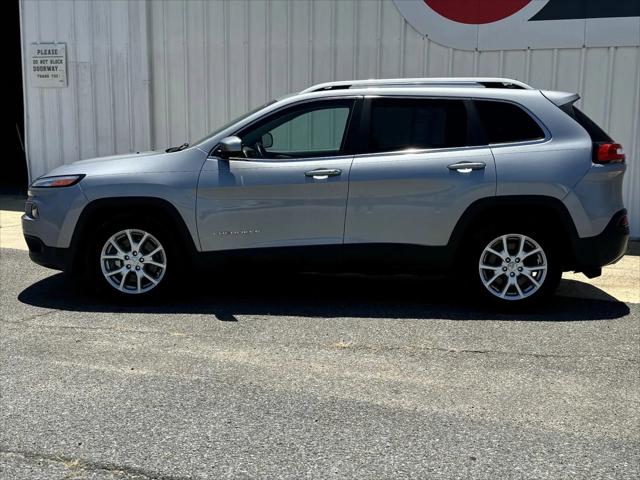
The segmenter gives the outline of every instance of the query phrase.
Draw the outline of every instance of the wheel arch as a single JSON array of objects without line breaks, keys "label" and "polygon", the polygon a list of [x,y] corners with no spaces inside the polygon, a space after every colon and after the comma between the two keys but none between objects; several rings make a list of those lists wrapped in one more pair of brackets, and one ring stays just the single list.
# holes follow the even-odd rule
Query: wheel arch
[{"label": "wheel arch", "polygon": [[456,224],[449,241],[449,250],[455,254],[466,242],[475,238],[477,232],[481,232],[501,221],[507,224],[516,220],[544,228],[548,232],[560,233],[559,246],[563,261],[563,268],[570,269],[574,267],[575,261],[575,248],[578,237],[578,232],[569,212],[564,204],[554,197],[523,195],[521,196],[501,196],[482,199],[475,202],[467,208]]},{"label": "wheel arch", "polygon": [[196,242],[185,221],[175,206],[166,200],[154,197],[117,197],[93,200],[84,207],[77,221],[71,241],[71,250],[73,254],[71,266],[71,271],[75,270],[85,250],[92,233],[97,228],[108,220],[120,216],[130,215],[138,209],[144,209],[144,218],[162,222],[164,227],[175,236],[175,240],[183,248],[188,259],[192,259],[197,251]]}]

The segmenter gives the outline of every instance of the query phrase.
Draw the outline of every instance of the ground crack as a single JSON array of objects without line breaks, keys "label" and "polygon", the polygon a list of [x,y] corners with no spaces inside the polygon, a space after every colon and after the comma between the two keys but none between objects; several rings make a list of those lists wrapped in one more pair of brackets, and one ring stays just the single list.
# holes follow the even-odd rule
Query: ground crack
[{"label": "ground crack", "polygon": [[14,324],[22,324],[28,321],[47,316],[57,312],[59,310],[51,309],[44,312],[32,315],[29,316],[18,320],[3,320],[3,323]]},{"label": "ground crack", "polygon": [[42,460],[62,464],[71,471],[79,472],[82,471],[101,471],[116,474],[126,475],[130,478],[161,480],[186,480],[190,477],[180,477],[161,474],[134,467],[131,467],[102,462],[87,461],[79,458],[74,458],[62,455],[43,454],[25,451],[15,450],[0,447],[0,455],[12,455],[21,457],[26,460],[35,461]]}]

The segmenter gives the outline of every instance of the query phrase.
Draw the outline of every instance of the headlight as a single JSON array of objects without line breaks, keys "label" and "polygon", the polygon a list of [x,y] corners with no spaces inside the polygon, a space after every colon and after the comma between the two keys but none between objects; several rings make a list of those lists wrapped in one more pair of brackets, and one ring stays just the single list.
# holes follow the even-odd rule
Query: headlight
[{"label": "headlight", "polygon": [[78,183],[86,175],[81,174],[79,175],[55,176],[46,177],[42,177],[36,180],[32,183],[31,188],[47,188],[66,187],[74,185]]}]

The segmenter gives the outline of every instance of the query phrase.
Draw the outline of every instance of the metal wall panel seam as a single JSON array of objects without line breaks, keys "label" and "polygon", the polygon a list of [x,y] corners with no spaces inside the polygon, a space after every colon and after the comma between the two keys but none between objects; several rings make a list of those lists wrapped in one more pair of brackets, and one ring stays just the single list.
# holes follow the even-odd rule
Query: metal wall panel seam
[{"label": "metal wall panel seam", "polygon": [[170,109],[168,81],[168,69],[167,42],[166,9],[166,2],[161,2],[162,8],[161,7],[162,16],[162,34],[163,56],[163,67],[164,87],[163,85],[164,92],[165,110],[164,114],[165,134],[164,140],[168,141],[169,145],[173,145],[170,125],[171,111]]},{"label": "metal wall panel seam", "polygon": [[[77,94],[72,96],[74,102],[75,122],[75,127],[74,129],[75,133],[76,145],[78,156],[75,160],[80,160],[82,149],[82,138],[80,134],[80,122],[79,103]],[[72,0],[72,15],[71,13],[73,29],[72,30],[72,36],[74,45],[78,44],[76,9],[76,0]],[[79,66],[80,66],[79,58],[76,55],[76,60],[73,65],[77,84],[76,87],[76,91],[80,89],[78,86],[80,82]]]},{"label": "metal wall panel seam", "polygon": [[[286,35],[287,41],[286,50],[287,64],[286,87],[287,93],[291,93],[292,77],[292,70],[291,65],[292,61],[291,40],[291,32],[292,28],[291,23],[292,20],[291,15],[291,1],[287,0],[285,9],[286,13],[285,17]],[[289,130],[289,134],[291,135],[291,130]]]},{"label": "metal wall panel seam", "polygon": [[127,6],[127,42],[126,57],[127,79],[127,95],[128,111],[129,133],[129,152],[133,151],[135,131],[136,128],[134,124],[132,98],[132,90],[131,67],[131,57],[132,43],[131,22],[130,20],[132,16],[130,11],[131,7],[130,2]]},{"label": "metal wall panel seam", "polygon": [[[91,89],[92,127],[93,135],[93,151],[94,155],[98,155],[97,108],[95,86],[96,79],[95,70],[95,40],[94,29],[91,27],[90,52],[90,67]],[[94,3],[89,1],[89,18],[92,26],[94,21]]]},{"label": "metal wall panel seam", "polygon": [[109,8],[107,8],[107,42],[108,62],[107,67],[108,73],[107,77],[110,103],[110,118],[112,126],[111,132],[113,144],[113,153],[117,152],[117,138],[115,112],[115,101],[113,93],[113,70],[112,47],[113,47],[112,40],[112,12],[113,4],[109,4]]},{"label": "metal wall panel seam", "polygon": [[272,22],[271,11],[271,0],[268,0],[267,5],[267,13],[265,16],[265,45],[267,46],[265,68],[265,77],[266,85],[265,92],[268,99],[272,98],[272,89],[271,85],[272,81],[271,76],[271,44],[272,46],[271,37]]},{"label": "metal wall panel seam", "polygon": [[[40,126],[43,148],[42,157],[48,170],[48,164],[49,164],[46,152],[47,152],[48,140],[47,129],[43,127],[45,126],[44,104],[44,93],[42,88],[38,88]],[[35,24],[37,32],[37,38],[38,44],[42,42],[40,22],[40,9],[41,5],[39,2],[33,7],[35,8],[36,16]]]},{"label": "metal wall panel seam", "polygon": [[309,78],[308,81],[308,85],[312,85],[314,82],[314,71],[313,52],[314,30],[313,11],[314,13],[314,4],[311,4],[309,8],[308,21],[308,30],[309,34],[308,39],[308,74]]},{"label": "metal wall panel seam", "polygon": [[478,76],[479,61],[480,53],[477,49],[473,52],[473,74],[474,76]]},{"label": "metal wall panel seam", "polygon": [[[62,90],[59,88],[55,90],[56,109],[57,123],[56,128],[59,141],[58,144],[58,163],[66,163],[64,152],[65,138],[62,131],[63,118],[62,111],[62,105],[61,98]],[[60,9],[56,9],[54,17],[54,36],[56,43],[59,41],[59,17]],[[66,61],[69,63],[70,51],[66,50]],[[70,85],[70,79],[67,71],[67,85]]]},{"label": "metal wall panel seam", "polygon": [[613,92],[613,74],[616,51],[616,47],[610,47],[607,51],[607,76],[605,102],[605,110],[604,115],[605,123],[604,127],[605,131],[609,131],[611,123],[611,107]]},{"label": "metal wall panel seam", "polygon": [[352,22],[352,26],[354,34],[353,57],[353,73],[352,77],[354,80],[357,76],[357,71],[359,48],[359,16],[358,12],[360,3],[355,3],[354,8],[354,12]]},{"label": "metal wall panel seam", "polygon": [[191,125],[189,111],[190,111],[189,106],[189,81],[188,77],[189,73],[188,44],[187,14],[187,10],[190,4],[186,4],[182,11],[183,22],[182,23],[183,64],[185,75],[185,79],[183,88],[185,109],[186,135],[186,139],[191,139],[190,131]]},{"label": "metal wall panel seam", "polygon": [[[640,236],[640,207],[638,206],[640,203],[640,113],[640,49],[636,49],[636,71],[635,80],[634,105],[634,117],[632,120],[632,129],[633,135],[631,141],[631,145],[630,158],[634,165],[629,168],[631,175],[629,191],[629,197],[634,204],[635,208],[630,205],[632,228],[634,227],[633,222],[635,222],[636,236]],[[636,215],[634,220],[633,211]]]},{"label": "metal wall panel seam", "polygon": [[557,88],[558,70],[558,49],[554,47],[552,55],[551,83],[551,90],[556,90]]},{"label": "metal wall panel seam", "polygon": [[383,0],[378,0],[377,9],[376,39],[376,49],[377,47],[376,56],[376,72],[375,76],[380,79],[381,75],[382,51],[382,12],[382,4]]},{"label": "metal wall panel seam", "polygon": [[[32,168],[30,168],[30,159],[28,141],[29,143],[29,106],[27,99],[27,76],[23,71],[22,79],[23,115],[23,148],[27,167],[28,181],[30,185],[32,180],[31,176]],[[21,56],[23,64],[24,64],[26,56],[25,39],[24,24],[25,25],[23,8],[24,10],[24,0],[19,1],[18,9],[20,26],[20,40]]]},{"label": "metal wall panel seam", "polygon": [[209,54],[207,28],[207,21],[209,13],[208,7],[209,3],[207,0],[203,0],[202,4],[203,38],[203,45],[204,61],[205,65],[204,72],[205,83],[204,88],[205,116],[205,132],[210,132],[210,117],[209,94],[209,67],[210,63]]},{"label": "metal wall panel seam", "polygon": [[[331,75],[330,73],[331,80],[336,80],[337,64],[338,53],[337,42],[337,31],[336,10],[337,6],[335,0],[330,3],[330,25],[331,39],[330,48],[332,57],[331,66]],[[291,64],[289,64],[289,70],[291,70]]]},{"label": "metal wall panel seam", "polygon": [[[292,60],[291,51],[291,29],[292,31],[291,22],[291,4],[290,0],[287,0],[285,12],[286,12],[285,18],[286,34],[287,43],[286,48],[287,67],[286,84],[286,89],[288,93],[291,92],[291,85],[292,83],[291,79],[292,71],[291,64]],[[289,145],[292,145],[293,141],[293,132],[291,128],[288,127],[287,134]]]},{"label": "metal wall panel seam", "polygon": [[146,127],[147,149],[155,149],[155,133],[153,124],[153,120],[155,111],[155,106],[153,98],[153,91],[154,85],[152,80],[153,72],[153,51],[152,47],[153,43],[151,38],[152,32],[152,23],[150,5],[150,0],[145,0],[142,6],[144,14],[144,22],[146,29],[145,34],[141,38],[141,54],[146,56],[146,78],[144,82],[147,105],[146,111],[147,123]]},{"label": "metal wall panel seam", "polygon": [[244,103],[245,111],[247,111],[254,107],[250,106],[251,92],[250,84],[251,72],[250,49],[251,36],[249,0],[245,0],[245,38],[244,43],[245,65],[246,71],[244,77],[245,101]]},{"label": "metal wall panel seam", "polygon": [[422,71],[425,78],[428,74],[428,63],[430,47],[430,42],[427,38],[426,36],[422,36],[423,46],[422,70]]},{"label": "metal wall panel seam", "polygon": [[578,91],[581,97],[578,101],[578,107],[581,108],[583,102],[582,97],[584,90],[585,77],[586,61],[586,47],[583,46],[580,50],[580,66],[579,83],[579,87]]}]

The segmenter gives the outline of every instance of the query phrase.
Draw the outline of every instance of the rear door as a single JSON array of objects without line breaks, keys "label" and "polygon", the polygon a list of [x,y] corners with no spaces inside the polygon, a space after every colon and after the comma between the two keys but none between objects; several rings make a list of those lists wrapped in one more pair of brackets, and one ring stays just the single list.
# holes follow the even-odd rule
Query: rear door
[{"label": "rear door", "polygon": [[363,121],[368,124],[365,152],[354,157],[350,178],[350,186],[345,229],[345,244],[408,244],[426,246],[446,246],[455,225],[467,207],[480,198],[494,196],[496,192],[496,171],[492,153],[470,121],[474,116],[471,103],[461,99],[387,97],[375,97],[364,100]]}]

